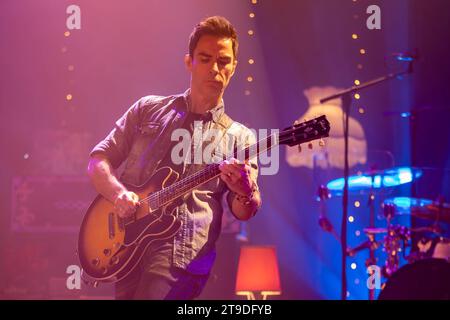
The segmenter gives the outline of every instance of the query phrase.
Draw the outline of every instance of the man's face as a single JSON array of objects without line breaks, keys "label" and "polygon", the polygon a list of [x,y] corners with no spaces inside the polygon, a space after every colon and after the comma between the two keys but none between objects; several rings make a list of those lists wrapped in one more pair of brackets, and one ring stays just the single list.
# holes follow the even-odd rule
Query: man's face
[{"label": "man's face", "polygon": [[193,54],[193,59],[187,54],[185,59],[186,65],[191,73],[191,88],[205,97],[214,99],[222,95],[236,69],[237,60],[234,58],[231,39],[208,35],[204,35],[199,40]]}]

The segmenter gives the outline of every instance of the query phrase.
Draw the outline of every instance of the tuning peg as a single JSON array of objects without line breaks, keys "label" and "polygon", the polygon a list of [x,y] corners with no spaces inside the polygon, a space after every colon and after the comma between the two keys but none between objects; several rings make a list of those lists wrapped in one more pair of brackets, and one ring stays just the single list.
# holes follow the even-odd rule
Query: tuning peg
[{"label": "tuning peg", "polygon": [[324,147],[326,143],[325,142],[322,138],[319,140],[319,145],[320,147]]},{"label": "tuning peg", "polygon": [[304,118],[303,122],[307,123],[306,122],[310,119],[307,118]]},{"label": "tuning peg", "polygon": [[310,143],[308,143],[308,147],[309,149],[313,149],[313,145],[310,141]]}]

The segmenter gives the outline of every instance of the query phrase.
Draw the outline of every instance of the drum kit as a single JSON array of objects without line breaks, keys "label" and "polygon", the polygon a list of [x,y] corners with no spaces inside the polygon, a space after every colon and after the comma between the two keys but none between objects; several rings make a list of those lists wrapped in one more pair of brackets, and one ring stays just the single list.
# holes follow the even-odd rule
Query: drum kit
[{"label": "drum kit", "polygon": [[[384,264],[380,266],[381,274],[386,280],[381,289],[378,299],[450,299],[450,204],[441,199],[435,200],[407,197],[391,197],[382,201],[379,215],[385,222],[385,227],[375,227],[375,195],[386,194],[386,190],[415,181],[422,176],[423,170],[418,168],[402,167],[396,167],[385,170],[379,170],[357,174],[348,178],[348,190],[350,195],[361,195],[368,196],[370,211],[370,223],[364,230],[367,240],[353,248],[347,248],[347,255],[353,257],[363,250],[369,249],[369,257],[365,262],[367,267],[378,264],[374,254],[379,250],[383,250],[385,259]],[[341,196],[344,188],[344,177],[330,181],[319,188],[318,199],[322,204],[333,196]],[[322,211],[319,223],[324,230],[331,233],[339,239],[330,222],[325,217]],[[414,218],[415,223],[399,223],[395,217],[406,217],[411,222]],[[369,289],[369,299],[374,299],[374,289]],[[401,256],[406,261],[405,265],[401,265]]]}]

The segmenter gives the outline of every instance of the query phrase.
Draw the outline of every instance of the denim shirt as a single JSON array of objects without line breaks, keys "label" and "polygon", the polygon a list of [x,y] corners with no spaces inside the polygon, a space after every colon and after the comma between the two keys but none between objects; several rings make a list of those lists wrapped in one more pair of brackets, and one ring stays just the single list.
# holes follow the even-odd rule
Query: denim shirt
[{"label": "denim shirt", "polygon": [[[184,94],[169,96],[147,96],[140,99],[117,121],[115,127],[104,140],[97,144],[91,152],[91,156],[96,153],[104,153],[115,170],[125,162],[125,164],[120,180],[125,183],[137,186],[144,184],[151,176],[161,161],[170,150],[172,132],[182,126],[187,115],[189,88]],[[232,213],[227,200],[229,191],[225,183],[219,177],[205,183],[182,197],[182,203],[176,207],[176,214],[183,224],[173,240],[173,246],[172,265],[186,270],[195,274],[208,274],[215,260],[215,243],[220,234],[222,215]],[[201,127],[196,126],[194,130],[201,130],[204,137],[210,132],[219,132],[220,136],[215,138],[211,156],[214,162],[219,161],[231,155],[233,150],[239,150],[256,142],[254,133],[243,125],[235,121],[229,126],[225,120],[224,113],[224,107],[223,102],[207,112],[208,120],[204,121]],[[206,163],[193,163],[186,157],[183,163],[183,172],[181,178],[188,176],[205,167]],[[194,153],[201,148],[202,152],[211,141],[192,138],[191,143],[191,149]],[[258,172],[257,160],[250,159],[252,180],[256,183]]]}]

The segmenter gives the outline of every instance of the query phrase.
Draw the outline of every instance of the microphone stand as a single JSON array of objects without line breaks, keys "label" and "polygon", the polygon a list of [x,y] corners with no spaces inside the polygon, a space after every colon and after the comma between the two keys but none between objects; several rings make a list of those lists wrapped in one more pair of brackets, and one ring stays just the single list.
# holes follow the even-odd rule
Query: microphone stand
[{"label": "microphone stand", "polygon": [[344,179],[343,202],[343,212],[341,228],[341,244],[342,260],[341,264],[342,270],[342,276],[341,299],[346,301],[347,295],[347,280],[346,269],[347,247],[347,227],[348,205],[348,182],[349,174],[348,149],[349,127],[348,129],[350,109],[352,100],[352,96],[354,93],[375,85],[405,74],[409,74],[413,72],[413,59],[407,62],[409,62],[408,70],[394,73],[390,73],[386,75],[369,81],[357,86],[353,86],[340,92],[320,100],[321,104],[333,99],[342,98],[342,106],[344,113]]}]

